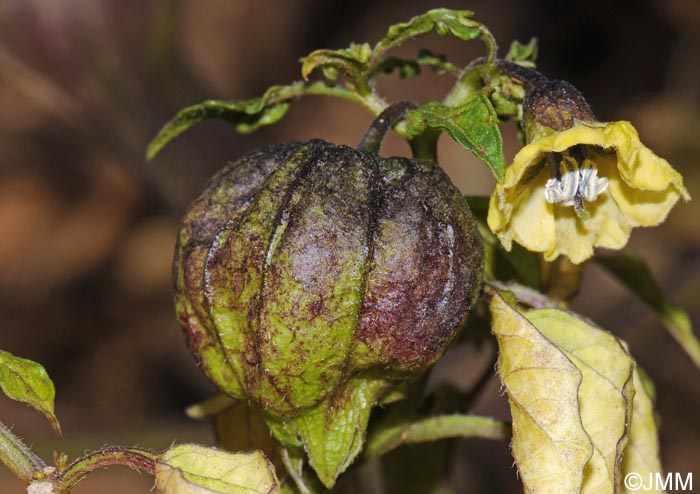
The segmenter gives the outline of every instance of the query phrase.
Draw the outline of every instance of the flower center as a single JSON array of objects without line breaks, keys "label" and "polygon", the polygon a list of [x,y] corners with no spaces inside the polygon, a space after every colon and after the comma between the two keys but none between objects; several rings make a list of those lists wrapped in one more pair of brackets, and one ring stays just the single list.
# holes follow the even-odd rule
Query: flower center
[{"label": "flower center", "polygon": [[560,203],[565,206],[573,206],[577,215],[584,220],[590,216],[584,205],[584,201],[591,202],[596,200],[599,195],[607,189],[609,183],[607,178],[597,176],[598,171],[593,161],[584,158],[580,162],[573,157],[566,154],[557,165],[553,154],[548,155],[555,177],[550,179],[546,182],[544,192],[546,201],[551,204]]}]

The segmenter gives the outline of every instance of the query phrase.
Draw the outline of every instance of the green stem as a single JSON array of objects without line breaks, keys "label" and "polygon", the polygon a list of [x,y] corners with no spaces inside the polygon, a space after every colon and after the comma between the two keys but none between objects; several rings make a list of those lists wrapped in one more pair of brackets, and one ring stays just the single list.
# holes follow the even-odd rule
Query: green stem
[{"label": "green stem", "polygon": [[487,53],[486,60],[488,64],[494,63],[496,59],[498,48],[496,40],[492,33],[484,26],[482,24],[481,29],[481,34],[480,39],[486,44],[487,48]]},{"label": "green stem", "polygon": [[462,105],[479,94],[484,87],[484,79],[485,71],[492,70],[493,66],[485,64],[482,58],[476,60],[467,66],[446,96],[444,97],[443,102],[446,106],[455,107]]},{"label": "green stem", "polygon": [[292,451],[290,456],[290,451],[285,448],[281,448],[280,455],[283,464],[301,494],[311,494],[310,490],[306,485],[303,479],[302,473],[303,461],[300,451]]},{"label": "green stem", "polygon": [[369,457],[375,457],[380,456],[402,445],[434,441],[449,438],[463,438],[476,437],[490,439],[509,439],[511,432],[510,425],[505,422],[491,418],[468,415],[443,415],[412,422],[406,423],[384,431],[368,438],[365,448],[365,454]]},{"label": "green stem", "polygon": [[574,264],[565,256],[560,256],[551,262],[546,261],[542,254],[538,254],[540,280],[540,284],[548,298],[555,300],[563,307],[568,307],[579,291],[582,280],[584,270],[587,262],[579,264]]},{"label": "green stem", "polygon": [[218,415],[233,407],[238,401],[223,394],[220,394],[206,400],[187,407],[185,412],[188,417],[199,420]]},{"label": "green stem", "polygon": [[0,421],[0,460],[21,480],[26,484],[30,484],[34,478],[36,473],[40,472],[47,467],[45,463]]},{"label": "green stem", "polygon": [[441,130],[429,129],[423,133],[410,140],[409,143],[411,147],[412,153],[415,158],[431,161],[437,161],[437,145],[439,137],[441,134]]},{"label": "green stem", "polygon": [[59,494],[67,494],[80,480],[93,471],[113,465],[124,465],[134,469],[144,471],[154,475],[157,461],[157,455],[150,451],[138,448],[112,447],[107,447],[100,450],[89,453],[71,463],[66,469],[58,473],[54,486],[54,493]]},{"label": "green stem", "polygon": [[360,94],[358,92],[349,90],[342,86],[329,86],[322,82],[307,83],[300,81],[284,87],[279,90],[268,102],[268,106],[272,106],[290,99],[294,99],[304,96],[309,95],[332,96],[337,97],[358,103],[373,114],[378,116],[388,105],[376,93]]}]

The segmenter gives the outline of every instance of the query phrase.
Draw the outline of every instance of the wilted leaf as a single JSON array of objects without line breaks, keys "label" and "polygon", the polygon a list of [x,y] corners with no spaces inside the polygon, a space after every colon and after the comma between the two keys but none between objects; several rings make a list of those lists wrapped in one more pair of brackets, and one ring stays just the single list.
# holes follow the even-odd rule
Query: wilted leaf
[{"label": "wilted leaf", "polygon": [[592,443],[581,422],[578,393],[582,380],[581,371],[552,343],[541,334],[533,324],[496,293],[491,302],[493,330],[499,345],[498,373],[508,395],[513,423],[512,452],[518,467],[526,493],[544,493],[579,494],[584,479],[584,468],[593,453]]},{"label": "wilted leaf", "polygon": [[634,362],[618,340],[612,334],[595,327],[570,313],[554,309],[544,309],[527,312],[526,317],[549,341],[558,347],[581,372],[582,380],[578,395],[581,422],[593,445],[593,453],[584,471],[584,477],[581,494],[612,494],[617,492],[620,481],[620,462],[628,437],[628,425],[632,419],[632,402],[634,395],[633,374]]},{"label": "wilted leaf", "polygon": [[682,308],[669,302],[664,295],[645,262],[637,256],[628,252],[625,252],[610,256],[599,256],[594,259],[612,274],[625,286],[655,311],[659,316],[664,326],[686,351],[696,366],[700,367],[700,342],[694,333],[689,316]]},{"label": "wilted leaf", "polygon": [[[629,431],[629,439],[623,455],[621,470],[622,476],[632,472],[639,474],[644,479],[648,479],[650,474],[663,473],[659,456],[659,444],[657,430],[657,425],[655,420],[653,399],[644,383],[642,375],[638,367],[634,374],[634,383],[635,391],[632,420]],[[628,490],[623,484],[623,493],[639,492]],[[660,491],[645,491],[655,493]]]},{"label": "wilted leaf", "polygon": [[171,448],[162,453],[155,469],[156,485],[156,493],[164,494],[280,494],[280,487],[272,465],[261,452],[229,453],[214,448],[193,444],[183,444]]},{"label": "wilted leaf", "polygon": [[375,45],[370,65],[377,63],[384,52],[410,39],[435,31],[441,35],[452,35],[466,41],[479,37],[483,32],[483,26],[472,19],[473,13],[469,11],[461,11],[446,9],[433,9],[422,15],[414,17],[407,22],[395,24],[390,27],[385,37]]},{"label": "wilted leaf", "polygon": [[152,159],[165,145],[195,124],[210,119],[218,119],[230,122],[239,133],[251,133],[262,126],[274,124],[282,118],[286,113],[292,100],[305,95],[324,95],[335,96],[347,99],[355,99],[356,95],[341,87],[331,87],[319,81],[312,83],[298,82],[283,86],[272,86],[259,98],[232,101],[210,100],[185,108],[177,113],[175,117],[165,124],[149,145],[147,151],[147,159]]},{"label": "wilted leaf", "polygon": [[150,144],[147,150],[147,159],[151,159],[170,141],[197,123],[211,119],[221,119],[233,124],[236,130],[241,133],[250,133],[262,126],[272,124],[280,120],[285,114],[290,104],[285,101],[269,104],[274,99],[266,97],[277,87],[272,87],[263,97],[251,100],[233,101],[211,100],[185,108],[177,113],[177,115],[164,126]]},{"label": "wilted leaf", "polygon": [[407,129],[408,137],[412,138],[424,132],[428,129],[443,129],[459,144],[470,151],[490,168],[496,178],[499,182],[503,180],[505,171],[505,162],[502,146],[502,140],[498,125],[498,118],[487,96],[482,95],[473,98],[463,105],[456,107],[450,107],[437,102],[431,102],[407,113]]},{"label": "wilted leaf", "polygon": [[[325,70],[329,68],[336,70],[342,71],[358,84],[363,82],[367,68],[367,62],[371,54],[371,47],[367,44],[351,44],[348,49],[332,50],[322,49],[313,52],[303,59],[301,73],[305,81],[313,71],[319,68]],[[331,73],[323,73],[330,79],[334,81],[336,77]]]},{"label": "wilted leaf", "polygon": [[8,352],[0,350],[0,387],[9,398],[26,404],[34,408],[46,416],[56,434],[61,435],[60,426],[54,412],[54,406],[55,390],[52,382],[43,366],[33,361],[14,356]]}]

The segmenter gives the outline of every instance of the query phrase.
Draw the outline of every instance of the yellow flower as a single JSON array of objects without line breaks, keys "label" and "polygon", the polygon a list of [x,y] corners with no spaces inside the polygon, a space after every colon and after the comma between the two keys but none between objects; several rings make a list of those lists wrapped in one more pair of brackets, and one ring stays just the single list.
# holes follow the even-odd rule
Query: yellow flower
[{"label": "yellow flower", "polygon": [[559,132],[538,124],[530,143],[520,150],[507,170],[503,184],[497,185],[491,197],[488,214],[488,225],[508,251],[514,240],[529,250],[543,253],[545,260],[551,261],[563,253],[576,265],[592,257],[595,246],[619,250],[627,243],[632,228],[639,226],[653,226],[661,224],[680,197],[686,200],[690,198],[679,173],[640,142],[637,132],[629,122],[600,123],[575,121],[572,127]]}]

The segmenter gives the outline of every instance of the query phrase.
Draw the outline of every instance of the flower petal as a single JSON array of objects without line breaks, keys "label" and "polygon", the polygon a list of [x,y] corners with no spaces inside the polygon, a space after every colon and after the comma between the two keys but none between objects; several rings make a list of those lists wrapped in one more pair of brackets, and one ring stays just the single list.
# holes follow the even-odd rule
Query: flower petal
[{"label": "flower petal", "polygon": [[[529,250],[543,253],[546,260],[552,260],[562,253],[576,263],[580,263],[592,256],[594,247],[620,249],[627,243],[632,228],[639,226],[654,226],[664,221],[670,210],[680,198],[689,199],[682,177],[667,161],[657,156],[640,142],[637,132],[629,122],[598,123],[577,121],[572,128],[559,132],[548,129],[540,130],[533,141],[520,150],[507,170],[503,184],[497,185],[492,195],[488,216],[489,227],[499,238],[506,249],[510,249],[513,239]],[[608,181],[607,189],[603,188],[598,195],[587,191],[586,199],[596,197],[593,201],[586,200],[584,206],[591,215],[586,221],[576,216],[573,208],[562,203],[548,204],[544,195],[544,186],[551,177],[545,160],[546,154],[562,152],[577,145],[587,146],[586,156],[595,162],[599,179]]]}]

